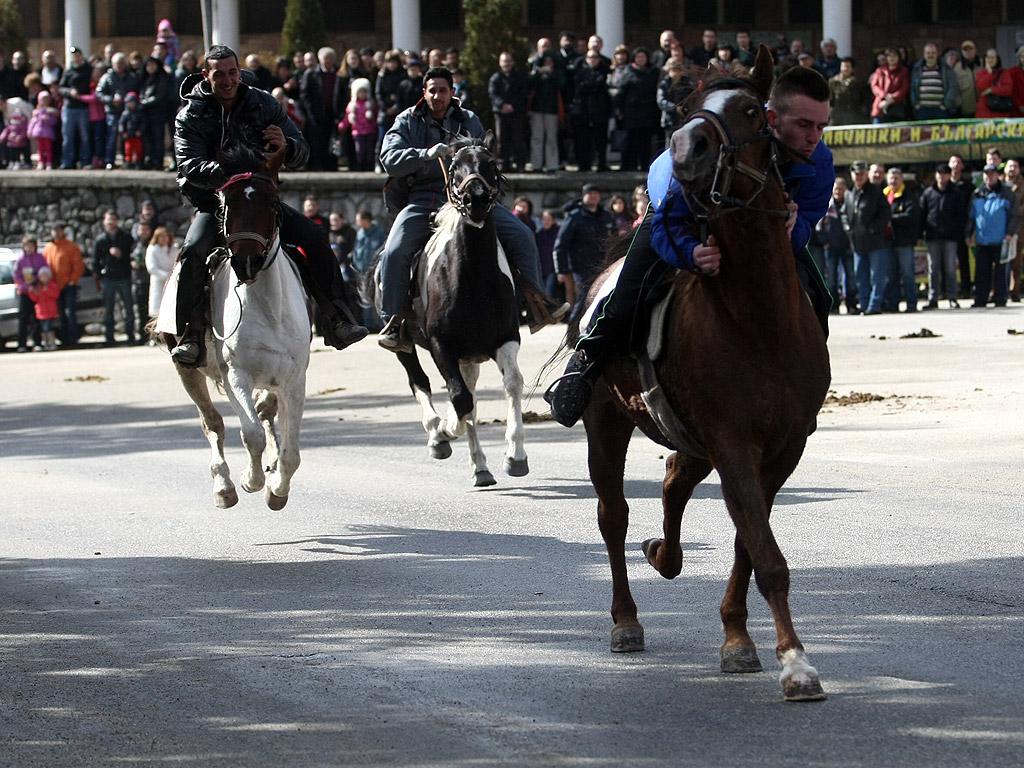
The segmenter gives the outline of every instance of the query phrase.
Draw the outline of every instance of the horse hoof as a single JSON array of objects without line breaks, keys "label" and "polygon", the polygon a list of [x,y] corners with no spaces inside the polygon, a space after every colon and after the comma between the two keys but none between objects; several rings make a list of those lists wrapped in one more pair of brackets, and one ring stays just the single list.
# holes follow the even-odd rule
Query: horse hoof
[{"label": "horse hoof", "polygon": [[651,538],[653,539],[648,539],[641,542],[641,548],[645,556],[648,560],[650,562],[652,555],[649,550],[650,550],[653,544],[660,543],[662,539],[655,539]]},{"label": "horse hoof", "polygon": [[504,463],[504,468],[507,475],[513,477],[521,477],[526,476],[529,472],[528,459],[517,460],[506,456]]},{"label": "horse hoof", "polygon": [[720,649],[721,672],[726,673],[754,673],[764,671],[760,660],[754,647],[740,646],[734,646]]},{"label": "horse hoof", "polygon": [[234,488],[224,491],[216,492],[214,498],[215,506],[222,509],[226,509],[234,506],[238,503],[239,499],[237,492]]},{"label": "horse hoof", "polygon": [[645,650],[645,644],[644,631],[643,627],[639,625],[627,626],[612,629],[611,650],[614,653],[621,653],[640,652]]},{"label": "horse hoof", "polygon": [[432,458],[440,460],[449,458],[452,454],[452,449],[449,441],[445,441],[428,445],[429,451]]},{"label": "horse hoof", "polygon": [[791,649],[779,655],[779,661],[782,671],[779,678],[783,689],[784,699],[788,701],[815,701],[824,700],[826,696],[822,688],[818,674],[815,668],[809,664],[805,652],[801,649]]},{"label": "horse hoof", "polygon": [[789,684],[783,683],[784,700],[796,702],[811,701],[821,701],[827,698],[819,681],[815,680],[809,683],[797,683],[794,681],[788,681]]},{"label": "horse hoof", "polygon": [[277,496],[267,487],[264,492],[265,500],[267,505],[271,510],[278,511],[284,508],[288,500],[288,496]]},{"label": "horse hoof", "polygon": [[485,470],[475,472],[474,487],[487,487],[496,485],[496,480],[490,472]]}]

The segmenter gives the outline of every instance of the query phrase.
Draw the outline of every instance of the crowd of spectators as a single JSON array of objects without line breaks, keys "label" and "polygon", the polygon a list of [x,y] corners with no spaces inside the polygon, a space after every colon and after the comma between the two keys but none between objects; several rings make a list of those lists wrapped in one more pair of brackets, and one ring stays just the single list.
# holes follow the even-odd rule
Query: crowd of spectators
[{"label": "crowd of spectators", "polygon": [[[1024,253],[1021,230],[1024,219],[1024,179],[1018,159],[1003,160],[997,147],[987,150],[985,164],[977,179],[972,178],[961,156],[956,154],[910,184],[902,169],[859,161],[850,165],[851,179],[837,175],[828,214],[818,223],[809,247],[836,301],[832,311],[838,314],[843,303],[847,314],[873,315],[888,312],[960,308],[960,299],[974,299],[971,308],[999,307],[1021,300]],[[926,247],[928,262],[925,304],[921,307],[915,267],[915,248]]]},{"label": "crowd of spectators", "polygon": [[[455,48],[420,51],[349,49],[340,54],[331,47],[275,60],[269,68],[256,53],[244,57],[243,66],[250,83],[274,93],[310,143],[309,171],[381,170],[377,158],[382,138],[399,112],[420,100],[422,72],[440,64],[452,69],[456,93],[465,107],[493,113],[504,171],[545,172],[564,169],[607,171],[609,151],[620,153],[622,169],[644,171],[683,119],[677,107],[693,88],[691,65],[718,68],[727,74],[752,64],[755,51],[748,30],[737,31],[733,40],[722,40],[714,29],[704,29],[699,44],[687,52],[671,30],[661,32],[656,46],[618,47],[607,56],[599,35],[578,38],[570,31],[539,39],[529,60],[518,63],[511,52],[502,52],[487,85],[488,104],[474,104],[460,68],[460,51]],[[19,50],[8,61],[0,51],[0,97],[4,101],[0,164],[10,168],[112,168],[174,169],[169,135],[183,80],[200,70],[198,53],[182,49],[169,21],[161,20],[151,51],[122,53],[110,44],[98,55],[71,48],[66,69],[54,51],[45,51],[37,68]],[[834,124],[1024,115],[1024,45],[1011,66],[1004,67],[994,48],[980,55],[972,40],[941,52],[937,43],[926,43],[918,59],[901,47],[880,52],[868,77],[859,73],[851,56],[840,56],[833,39],[822,40],[815,55],[801,41],[779,34],[773,49],[778,71],[797,66],[815,67],[830,83]]]}]

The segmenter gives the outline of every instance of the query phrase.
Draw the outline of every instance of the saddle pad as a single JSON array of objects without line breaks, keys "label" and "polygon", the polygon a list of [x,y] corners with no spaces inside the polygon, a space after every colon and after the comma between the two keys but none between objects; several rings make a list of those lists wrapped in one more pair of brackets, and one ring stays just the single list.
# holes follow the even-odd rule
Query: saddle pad
[{"label": "saddle pad", "polygon": [[176,298],[180,269],[180,262],[176,261],[168,278],[165,283],[155,327],[157,332],[177,335],[177,302]]}]

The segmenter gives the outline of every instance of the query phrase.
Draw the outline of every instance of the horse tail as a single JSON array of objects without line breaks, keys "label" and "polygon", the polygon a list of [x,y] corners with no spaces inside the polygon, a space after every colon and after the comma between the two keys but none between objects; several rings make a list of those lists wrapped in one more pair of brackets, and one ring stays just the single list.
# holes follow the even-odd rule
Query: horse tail
[{"label": "horse tail", "polygon": [[377,294],[377,272],[381,262],[384,248],[380,248],[371,260],[365,271],[360,278],[358,290],[359,304],[365,308],[374,308]]}]

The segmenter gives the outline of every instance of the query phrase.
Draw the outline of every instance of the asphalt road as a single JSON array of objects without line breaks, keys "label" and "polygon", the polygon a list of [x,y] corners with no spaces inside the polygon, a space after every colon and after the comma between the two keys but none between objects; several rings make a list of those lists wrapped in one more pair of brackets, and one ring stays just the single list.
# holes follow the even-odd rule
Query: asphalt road
[{"label": "asphalt road", "polygon": [[[1024,308],[835,318],[831,342],[834,392],[797,471],[777,499],[773,526],[792,570],[791,602],[798,629],[830,698],[819,704],[784,704],[775,676],[773,624],[763,599],[751,593],[751,625],[766,673],[725,677],[718,672],[718,608],[731,560],[732,533],[715,475],[698,489],[684,519],[684,565],[681,577],[667,582],[645,564],[637,542],[659,533],[663,449],[637,437],[631,451],[627,489],[633,503],[630,578],[648,640],[644,654],[610,654],[610,578],[586,471],[585,434],[547,421],[526,426],[531,475],[515,480],[500,473],[504,407],[492,366],[481,379],[481,431],[498,486],[474,491],[464,444],[445,463],[428,459],[418,411],[395,359],[368,341],[344,353],[318,351],[311,359],[301,465],[286,509],[270,513],[257,493],[226,512],[213,508],[208,448],[164,352],[143,347],[0,356],[2,489],[0,496],[0,765],[7,766],[699,766],[1020,766],[1024,752],[1021,464],[1024,337]],[[535,375],[561,336],[549,329],[525,341],[521,359],[528,378]],[[232,415],[228,458],[237,482],[243,455]],[[938,338],[898,338],[926,327]],[[526,410],[547,411],[537,393]]]}]

